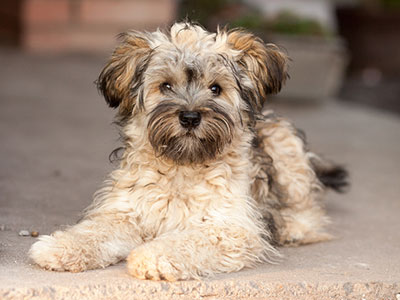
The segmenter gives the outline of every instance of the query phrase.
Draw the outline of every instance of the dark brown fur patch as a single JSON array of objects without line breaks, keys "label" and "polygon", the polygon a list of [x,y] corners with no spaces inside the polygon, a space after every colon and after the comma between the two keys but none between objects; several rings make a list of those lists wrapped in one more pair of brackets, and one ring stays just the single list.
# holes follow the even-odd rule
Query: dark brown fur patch
[{"label": "dark brown fur patch", "polygon": [[148,124],[148,130],[150,143],[158,154],[168,158],[179,164],[203,163],[214,158],[221,153],[225,146],[231,142],[232,138],[234,123],[229,113],[212,101],[210,101],[195,110],[200,112],[202,116],[201,125],[193,130],[187,130],[181,127],[178,118],[179,112],[186,109],[180,105],[170,102],[159,104],[150,114],[150,118]]}]

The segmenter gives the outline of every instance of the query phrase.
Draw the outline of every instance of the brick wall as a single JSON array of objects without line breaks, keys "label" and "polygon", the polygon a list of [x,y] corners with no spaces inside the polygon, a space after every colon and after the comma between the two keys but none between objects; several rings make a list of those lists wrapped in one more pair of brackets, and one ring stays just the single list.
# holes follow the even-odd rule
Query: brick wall
[{"label": "brick wall", "polygon": [[[126,29],[153,30],[159,26],[169,25],[176,18],[176,0],[0,0],[11,3],[7,6],[14,12],[7,15],[18,15],[18,30],[12,31],[19,36],[15,39],[22,48],[31,51],[51,52],[58,51],[76,51],[95,52],[109,50],[115,45],[115,36]],[[11,7],[12,2],[20,2],[19,6]]]}]

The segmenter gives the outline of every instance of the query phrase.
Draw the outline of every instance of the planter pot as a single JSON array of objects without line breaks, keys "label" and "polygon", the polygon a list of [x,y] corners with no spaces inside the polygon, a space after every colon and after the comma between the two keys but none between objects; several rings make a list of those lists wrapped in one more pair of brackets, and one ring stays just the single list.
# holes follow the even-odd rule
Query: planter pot
[{"label": "planter pot", "polygon": [[286,50],[291,60],[289,64],[289,72],[290,78],[278,96],[283,98],[313,101],[319,101],[333,97],[338,93],[343,81],[347,64],[347,53],[342,41],[337,38],[327,39],[311,37],[305,37],[277,35],[278,36],[269,36],[268,40],[276,44]]}]

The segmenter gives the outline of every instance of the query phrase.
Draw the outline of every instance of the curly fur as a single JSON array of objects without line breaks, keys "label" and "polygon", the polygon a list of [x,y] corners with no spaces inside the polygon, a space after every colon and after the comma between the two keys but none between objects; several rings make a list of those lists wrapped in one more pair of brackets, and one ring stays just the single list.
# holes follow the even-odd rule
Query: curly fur
[{"label": "curly fur", "polygon": [[[199,26],[187,23],[177,23],[167,32],[144,33],[131,31],[121,35],[121,42],[99,76],[98,87],[110,106],[119,109],[117,117],[123,138],[123,152],[119,166],[95,195],[93,204],[86,210],[83,220],[63,231],[58,231],[49,236],[43,236],[30,248],[30,257],[41,267],[52,270],[76,272],[108,266],[126,258],[129,273],[137,278],[169,281],[196,278],[222,272],[233,272],[260,262],[273,260],[280,255],[274,245],[297,245],[325,240],[331,237],[323,230],[328,221],[319,201],[325,186],[316,175],[330,174],[329,180],[338,172],[329,172],[332,168],[306,149],[304,140],[289,122],[269,112],[261,113],[267,94],[279,92],[287,76],[287,57],[274,45],[266,44],[250,33],[238,30],[209,33]],[[199,125],[192,128],[183,127],[179,116],[182,111],[194,111],[202,116]]]}]

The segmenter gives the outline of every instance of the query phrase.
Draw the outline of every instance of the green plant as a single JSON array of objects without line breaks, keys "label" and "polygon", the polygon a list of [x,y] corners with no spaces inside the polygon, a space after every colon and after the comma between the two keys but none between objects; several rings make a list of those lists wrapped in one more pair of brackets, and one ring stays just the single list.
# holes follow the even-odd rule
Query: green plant
[{"label": "green plant", "polygon": [[320,36],[327,37],[331,35],[331,33],[328,29],[321,25],[321,23],[316,20],[309,18],[301,17],[291,12],[287,11],[284,11],[279,14],[273,19],[268,22],[267,26],[269,31],[281,34],[297,35],[301,35]]},{"label": "green plant", "polygon": [[328,37],[332,35],[330,31],[319,23],[317,20],[301,17],[289,11],[283,11],[275,17],[271,19],[265,19],[261,14],[254,12],[242,16],[230,22],[231,27],[241,27],[256,31],[264,31],[273,33],[293,35],[312,36]]},{"label": "green plant", "polygon": [[227,5],[238,2],[238,0],[181,0],[180,2],[178,16],[179,14],[179,18],[183,19],[187,18],[193,21],[199,22],[203,25],[206,25],[211,17],[217,14],[227,6]]},{"label": "green plant", "polygon": [[382,4],[385,8],[393,8],[400,9],[400,0],[381,0]]},{"label": "green plant", "polygon": [[[220,25],[224,25],[229,22],[231,28],[238,27],[246,28],[255,32],[260,31],[282,34],[327,37],[333,35],[328,29],[323,26],[316,20],[299,16],[289,11],[283,11],[275,17],[271,19],[266,19],[260,12],[249,6],[244,5],[242,0],[181,0],[179,7],[179,16],[181,19],[188,18],[189,20],[196,21],[207,27],[211,19],[217,20]],[[228,8],[239,4],[242,4],[242,9],[233,14]],[[378,1],[400,1],[400,0],[375,0]]]},{"label": "green plant", "polygon": [[254,13],[247,14],[242,16],[241,17],[231,21],[230,24],[231,27],[237,27],[246,28],[250,30],[254,30],[256,31],[261,29],[265,27],[265,20],[263,16],[259,14],[254,12]]},{"label": "green plant", "polygon": [[368,9],[373,10],[388,9],[400,9],[400,0],[363,0],[360,2],[362,6]]}]

